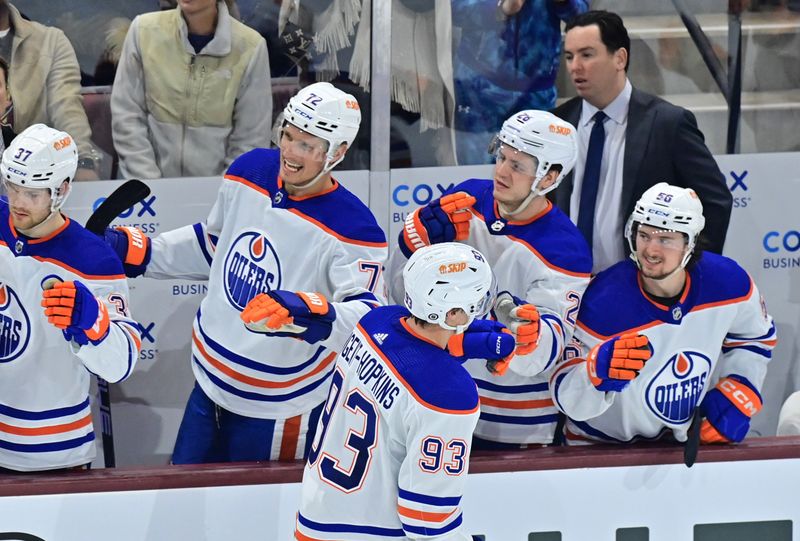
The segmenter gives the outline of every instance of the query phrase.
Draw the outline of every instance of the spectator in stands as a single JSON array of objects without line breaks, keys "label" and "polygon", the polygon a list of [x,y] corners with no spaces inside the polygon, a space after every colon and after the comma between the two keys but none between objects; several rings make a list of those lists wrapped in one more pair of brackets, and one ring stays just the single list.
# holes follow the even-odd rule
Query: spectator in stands
[{"label": "spectator in stands", "polygon": [[132,23],[124,44],[113,87],[111,100],[113,140],[120,159],[120,176],[148,178],[219,175],[240,155],[254,148],[269,146],[271,122],[271,100],[269,63],[265,41],[258,33],[231,17],[227,1],[205,0],[180,0],[176,9],[139,15]]},{"label": "spectator in stands", "polygon": [[693,189],[703,203],[707,221],[706,234],[710,251],[721,253],[731,212],[732,198],[717,164],[706,146],[693,114],[689,111],[632,87],[627,75],[631,42],[622,20],[617,14],[605,11],[589,11],[573,19],[566,25],[565,52],[567,70],[578,95],[552,111],[578,128],[579,156],[575,169],[554,192],[554,200],[578,226],[593,248],[595,274],[624,258],[627,248],[624,241],[623,225],[639,197],[650,187],[660,181]]},{"label": "spectator in stands", "polygon": [[555,83],[560,61],[561,45],[561,23],[588,10],[588,0],[501,0],[497,3],[483,0],[452,0],[452,23],[462,34],[453,58],[456,98],[455,126],[458,164],[490,163],[493,157],[486,152],[486,144],[499,129],[504,120],[517,111],[529,109],[549,110],[556,105]]},{"label": "spectator in stands", "polygon": [[17,133],[34,124],[43,123],[71,134],[78,147],[79,155],[78,168],[74,180],[97,180],[98,155],[91,143],[91,130],[82,103],[80,92],[80,68],[73,48],[62,30],[24,19],[18,10],[6,0],[0,0],[0,56],[6,60],[10,68],[8,74],[8,88],[12,103],[5,121]]},{"label": "spectator in stands", "polygon": [[685,442],[697,407],[703,418],[699,431],[701,443],[740,442],[748,433],[751,418],[762,408],[761,389],[776,340],[775,325],[753,280],[743,268],[729,258],[697,249],[697,240],[706,225],[702,205],[694,190],[658,182],[641,196],[624,228],[633,260],[624,260],[594,277],[581,300],[573,341],[565,358],[549,379],[554,402],[568,417],[566,435],[568,442],[624,443],[666,437]]},{"label": "spectator in stands", "polygon": [[0,70],[3,74],[0,78],[0,128],[2,128],[2,148],[0,152],[10,145],[16,134],[13,130],[13,128],[9,123],[9,118],[12,110],[10,97],[8,89],[8,76],[9,68],[8,64],[4,58],[0,57]]}]

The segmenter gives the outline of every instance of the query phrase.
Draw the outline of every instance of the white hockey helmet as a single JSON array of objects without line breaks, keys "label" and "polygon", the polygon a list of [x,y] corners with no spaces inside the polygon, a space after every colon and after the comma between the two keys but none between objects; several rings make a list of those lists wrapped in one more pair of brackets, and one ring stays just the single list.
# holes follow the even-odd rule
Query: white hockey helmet
[{"label": "white hockey helmet", "polygon": [[639,264],[636,254],[636,243],[635,238],[638,225],[647,225],[662,230],[680,232],[687,236],[687,249],[680,266],[685,267],[693,252],[699,235],[705,224],[702,203],[694,190],[671,185],[661,182],[646,190],[636,204],[633,211],[626,224],[625,233],[631,252],[632,259]]},{"label": "white hockey helmet", "polygon": [[303,88],[290,99],[283,112],[284,121],[288,122],[302,130],[328,142],[328,147],[324,172],[329,171],[339,163],[343,157],[334,162],[333,158],[340,145],[346,143],[349,149],[355,139],[361,122],[360,106],[354,96],[344,92],[327,82],[318,82]]},{"label": "white hockey helmet", "polygon": [[70,191],[67,187],[62,194],[61,186],[64,181],[71,182],[75,175],[78,162],[78,151],[73,138],[65,132],[54,129],[42,124],[35,124],[22,131],[4,151],[0,163],[0,171],[3,181],[27,188],[49,188],[51,195],[51,212],[58,211],[64,203]]},{"label": "white hockey helmet", "polygon": [[[506,120],[490,146],[490,153],[494,154],[501,143],[534,157],[537,162],[537,168],[531,190],[534,195],[543,195],[555,189],[566,175],[570,173],[576,163],[578,150],[576,129],[572,124],[546,111],[534,110],[522,110]],[[539,185],[552,166],[557,164],[561,166],[561,170],[555,182],[547,188],[540,190]]]},{"label": "white hockey helmet", "polygon": [[[484,256],[478,251],[467,245],[459,243],[442,243],[422,248],[414,253],[404,267],[403,276],[405,291],[405,305],[414,316],[427,322],[437,324],[443,328],[461,333],[469,326],[475,318],[484,315],[491,307],[494,299],[495,287],[494,275]],[[464,325],[452,326],[445,323],[448,311],[459,308],[463,309],[469,319]]]}]

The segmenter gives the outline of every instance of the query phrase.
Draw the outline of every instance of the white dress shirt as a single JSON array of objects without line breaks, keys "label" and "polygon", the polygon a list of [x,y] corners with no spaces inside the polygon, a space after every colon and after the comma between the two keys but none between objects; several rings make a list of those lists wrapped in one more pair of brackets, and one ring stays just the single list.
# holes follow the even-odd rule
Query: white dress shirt
[{"label": "white dress shirt", "polygon": [[[608,117],[604,125],[605,133],[605,140],[602,157],[598,193],[595,210],[593,232],[593,275],[625,258],[623,233],[624,219],[621,215],[625,136],[632,85],[627,79],[625,86],[621,93],[603,110]],[[570,218],[577,225],[585,165],[591,131],[595,122],[591,119],[599,109],[584,100],[578,127],[578,137],[579,155],[574,171],[573,189],[570,202]]]}]

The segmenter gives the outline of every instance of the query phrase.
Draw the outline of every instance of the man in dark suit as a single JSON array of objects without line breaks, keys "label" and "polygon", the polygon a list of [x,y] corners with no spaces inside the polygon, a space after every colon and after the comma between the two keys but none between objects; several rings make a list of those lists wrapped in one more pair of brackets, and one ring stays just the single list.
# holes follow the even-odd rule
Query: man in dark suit
[{"label": "man in dark suit", "polygon": [[633,211],[635,203],[648,188],[660,182],[694,189],[702,202],[707,220],[705,232],[707,250],[720,253],[723,247],[732,205],[732,198],[721,172],[706,145],[693,113],[632,87],[627,78],[630,39],[620,17],[607,11],[590,11],[571,20],[567,25],[564,51],[569,76],[579,95],[555,109],[553,113],[578,127],[579,157],[574,170],[551,195],[551,199],[576,223],[593,248],[595,272],[605,269],[626,256],[628,249],[624,239],[625,218]]}]

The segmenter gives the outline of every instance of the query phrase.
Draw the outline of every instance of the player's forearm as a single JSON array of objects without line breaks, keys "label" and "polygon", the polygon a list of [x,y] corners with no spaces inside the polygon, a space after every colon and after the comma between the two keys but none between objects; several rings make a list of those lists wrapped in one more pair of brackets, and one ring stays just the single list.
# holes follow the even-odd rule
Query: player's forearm
[{"label": "player's forearm", "polygon": [[98,344],[87,344],[78,348],[76,354],[87,369],[93,373],[112,383],[120,382],[130,375],[138,359],[141,346],[141,338],[135,322],[128,320],[123,321],[113,320],[110,325],[108,336]]},{"label": "player's forearm", "polygon": [[586,367],[586,360],[577,358],[561,363],[555,370],[550,380],[550,388],[554,403],[559,410],[572,419],[580,421],[591,419],[601,415],[613,404],[616,393],[599,391],[594,387],[589,379]]},{"label": "player's forearm", "polygon": [[212,261],[211,244],[201,224],[194,224],[163,233],[152,240],[152,247],[151,258],[145,273],[145,277],[160,279],[169,279],[176,278],[194,280],[208,280]]}]

